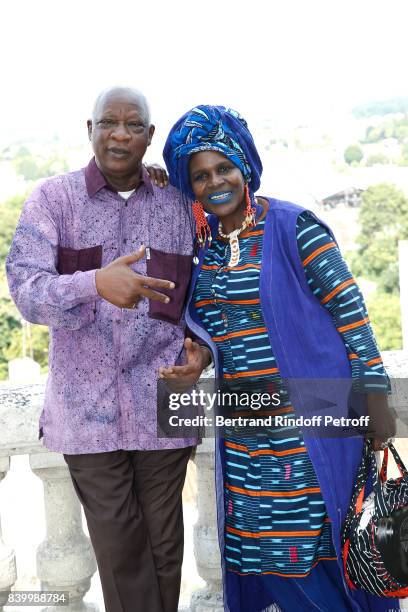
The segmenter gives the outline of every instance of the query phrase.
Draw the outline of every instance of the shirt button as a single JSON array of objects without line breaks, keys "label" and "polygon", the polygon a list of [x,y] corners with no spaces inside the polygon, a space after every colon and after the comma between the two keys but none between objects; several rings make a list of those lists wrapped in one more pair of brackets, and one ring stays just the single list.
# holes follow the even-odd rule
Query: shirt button
[{"label": "shirt button", "polygon": [[121,371],[123,375],[125,373],[125,369],[123,367]]},{"label": "shirt button", "polygon": [[123,240],[124,245],[125,244],[127,243],[127,239],[125,237]]}]

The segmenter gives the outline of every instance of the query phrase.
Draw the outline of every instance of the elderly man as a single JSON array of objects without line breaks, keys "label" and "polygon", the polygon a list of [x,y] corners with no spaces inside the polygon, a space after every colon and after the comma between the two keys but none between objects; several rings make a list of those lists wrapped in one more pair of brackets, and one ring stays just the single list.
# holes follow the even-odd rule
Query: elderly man
[{"label": "elderly man", "polygon": [[48,449],[63,453],[79,498],[83,506],[99,569],[107,612],[176,612],[178,604],[183,546],[183,529],[181,495],[187,464],[195,439],[158,439],[156,431],[156,385],[159,368],[181,363],[181,356],[187,359],[186,374],[195,379],[209,360],[208,350],[185,338],[183,306],[191,269],[192,239],[189,218],[177,190],[169,186],[162,190],[153,184],[141,162],[154,133],[146,100],[141,93],[124,87],[105,90],[97,99],[87,130],[95,155],[86,168],[46,180],[33,193],[25,204],[6,263],[10,292],[25,320],[50,326],[50,358],[45,404],[40,420],[40,436]]}]

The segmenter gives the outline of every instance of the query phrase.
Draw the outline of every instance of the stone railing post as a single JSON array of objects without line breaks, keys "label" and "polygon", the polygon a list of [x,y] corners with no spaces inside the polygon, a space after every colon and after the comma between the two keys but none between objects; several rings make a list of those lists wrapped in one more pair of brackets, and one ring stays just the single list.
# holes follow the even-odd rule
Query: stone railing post
[{"label": "stone railing post", "polygon": [[198,573],[207,582],[205,587],[193,593],[190,604],[190,612],[223,612],[221,567],[217,527],[214,473],[214,439],[206,438],[197,448],[195,459],[197,470],[197,494],[198,520],[194,528],[194,551]]},{"label": "stone railing post", "polygon": [[[46,538],[39,546],[37,552],[37,575],[41,582],[41,589],[51,591],[68,591],[70,604],[63,609],[70,612],[98,611],[98,607],[93,604],[87,604],[82,600],[90,587],[91,578],[97,568],[90,540],[85,535],[82,530],[81,509],[74,490],[68,469],[61,454],[49,452],[40,454],[30,455],[30,463],[32,471],[43,481],[46,523]],[[49,612],[55,608],[46,608]],[[62,607],[55,607],[56,612]]]},{"label": "stone railing post", "polygon": [[[13,550],[6,546],[2,539],[1,520],[0,516],[0,612],[3,610],[3,606],[6,604],[10,590],[17,578],[15,554]],[[9,469],[10,461],[10,457],[0,457],[0,484]]]}]

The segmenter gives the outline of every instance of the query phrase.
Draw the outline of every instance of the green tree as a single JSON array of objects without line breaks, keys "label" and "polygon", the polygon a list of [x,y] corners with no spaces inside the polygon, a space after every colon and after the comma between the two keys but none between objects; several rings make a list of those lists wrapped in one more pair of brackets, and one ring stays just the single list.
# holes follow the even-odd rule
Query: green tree
[{"label": "green tree", "polygon": [[356,255],[353,259],[353,270],[356,275],[363,276],[376,282],[380,290],[390,293],[398,292],[398,240],[408,239],[408,200],[403,193],[392,184],[382,183],[370,187],[364,192],[359,215],[359,221],[361,230],[357,240],[359,247]]},{"label": "green tree", "polygon": [[408,115],[405,115],[404,117],[390,120],[383,122],[377,126],[369,126],[366,131],[365,138],[361,141],[364,143],[375,143],[387,138],[396,138],[401,145],[408,139]]},{"label": "green tree", "polygon": [[401,155],[401,157],[398,163],[398,165],[404,166],[408,166],[408,142],[402,146]]},{"label": "green tree", "polygon": [[5,202],[0,204],[0,260],[3,261],[7,255],[15,230],[21,211],[23,203],[25,199],[25,195],[18,195],[11,198]]},{"label": "green tree", "polygon": [[374,154],[373,154],[368,157],[366,162],[366,166],[370,167],[375,165],[378,164],[389,164],[390,162],[389,158],[384,154],[382,153],[376,153]]},{"label": "green tree", "polygon": [[402,98],[394,98],[383,101],[370,102],[357,107],[353,109],[353,113],[356,118],[368,117],[378,115],[383,115],[395,113],[406,112],[408,111],[408,98],[400,97]]},{"label": "green tree", "polygon": [[67,172],[69,168],[66,160],[54,154],[46,158],[39,156],[33,155],[28,148],[22,145],[14,156],[13,161],[17,174],[23,176],[25,180],[32,181]]},{"label": "green tree", "polygon": [[[31,344],[33,355],[33,359],[41,365],[42,370],[46,370],[48,363],[48,344],[49,340],[48,329],[46,326],[36,325],[31,324]],[[11,332],[9,345],[4,350],[4,357],[6,358],[7,362],[15,358],[22,356],[23,336],[21,324]],[[29,357],[29,346],[27,346],[27,354]]]},{"label": "green tree", "polygon": [[398,240],[408,239],[408,200],[405,195],[392,184],[382,183],[370,187],[364,193],[359,215],[360,231],[357,241],[359,245],[358,251],[353,253],[349,260],[354,275],[366,278],[375,282],[378,290],[367,298],[367,305],[371,319],[381,350],[400,349],[402,341],[401,334],[400,311],[398,280]]},{"label": "green tree", "polygon": [[397,350],[402,348],[402,341],[401,318],[399,295],[396,293],[393,294],[381,292],[376,292],[367,297],[367,306],[371,322],[380,350]]},{"label": "green tree", "polygon": [[381,125],[376,127],[370,126],[367,128],[365,137],[362,142],[367,143],[375,143],[385,138],[385,133],[383,125]]},{"label": "green tree", "polygon": [[347,147],[344,152],[344,159],[347,164],[351,164],[354,162],[358,164],[360,163],[363,158],[363,152],[361,148],[358,144],[354,144]]},{"label": "green tree", "polygon": [[8,366],[7,368],[8,359],[5,354],[8,348],[10,347],[14,333],[21,329],[20,316],[8,294],[7,282],[6,282],[4,269],[0,273],[0,379],[4,379],[7,378]]}]

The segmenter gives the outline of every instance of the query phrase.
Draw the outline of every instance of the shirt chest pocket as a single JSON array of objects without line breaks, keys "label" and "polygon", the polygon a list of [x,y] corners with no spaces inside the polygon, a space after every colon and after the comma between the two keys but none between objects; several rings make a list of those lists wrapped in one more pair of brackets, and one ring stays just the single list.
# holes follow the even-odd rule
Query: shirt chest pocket
[{"label": "shirt chest pocket", "polygon": [[149,300],[149,317],[154,319],[163,320],[174,324],[178,324],[182,315],[191,275],[192,261],[192,255],[186,255],[174,253],[167,253],[156,249],[150,248],[148,258],[146,261],[147,275],[150,277],[172,281],[175,285],[175,289],[171,290],[158,289],[158,291],[169,296],[170,302],[167,304],[157,301]]},{"label": "shirt chest pocket", "polygon": [[82,249],[74,249],[66,247],[58,247],[58,255],[57,270],[59,274],[73,274],[78,271],[82,271],[84,272],[95,269],[100,269],[102,264],[102,245],[95,246]]}]

